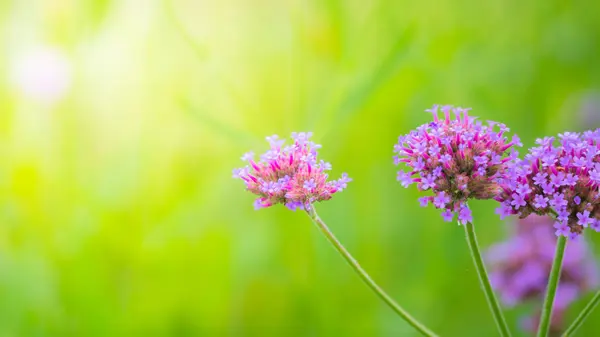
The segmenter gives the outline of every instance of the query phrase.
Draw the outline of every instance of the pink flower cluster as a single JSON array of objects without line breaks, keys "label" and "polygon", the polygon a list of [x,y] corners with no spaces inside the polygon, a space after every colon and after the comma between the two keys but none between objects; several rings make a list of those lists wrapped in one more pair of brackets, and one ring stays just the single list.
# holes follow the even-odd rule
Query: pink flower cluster
[{"label": "pink flower cluster", "polygon": [[462,224],[472,221],[472,214],[466,203],[469,198],[484,199],[493,199],[502,191],[498,182],[503,181],[505,173],[505,163],[517,157],[518,153],[513,147],[522,145],[516,135],[510,140],[504,135],[510,130],[503,124],[489,121],[486,126],[467,114],[469,109],[455,108],[448,106],[442,106],[443,119],[438,118],[439,106],[435,105],[427,111],[433,114],[433,122],[421,126],[406,135],[401,136],[393,151],[398,154],[393,158],[396,165],[403,163],[408,167],[408,171],[398,171],[397,180],[405,187],[415,183],[420,191],[431,190],[435,195],[420,198],[422,207],[432,203],[434,207],[443,210],[442,217],[447,221],[453,221],[454,214],[458,214],[458,219]]},{"label": "pink flower cluster", "polygon": [[317,151],[321,146],[309,140],[313,133],[292,133],[293,144],[284,146],[285,140],[280,140],[278,136],[274,135],[266,138],[270,145],[270,149],[260,157],[258,162],[254,161],[252,151],[242,155],[242,160],[247,161],[248,165],[244,168],[234,169],[232,177],[241,179],[246,183],[247,190],[259,196],[254,203],[256,209],[268,207],[277,204],[283,204],[292,210],[303,208],[305,204],[330,199],[332,195],[346,188],[351,179],[344,172],[339,180],[327,181],[328,175],[326,171],[331,170],[331,165],[323,160],[317,161]]},{"label": "pink flower cluster", "polygon": [[502,203],[497,212],[502,218],[511,214],[517,214],[521,217],[526,217],[532,213],[543,215],[552,215],[556,220],[554,226],[556,234],[573,238],[582,233],[585,228],[589,227],[600,232],[600,194],[598,190],[600,183],[600,129],[593,131],[587,131],[582,134],[566,132],[559,135],[560,143],[555,147],[554,137],[548,137],[535,141],[539,146],[531,148],[524,160],[516,160],[509,167],[507,176],[502,184],[503,193],[496,199]]}]

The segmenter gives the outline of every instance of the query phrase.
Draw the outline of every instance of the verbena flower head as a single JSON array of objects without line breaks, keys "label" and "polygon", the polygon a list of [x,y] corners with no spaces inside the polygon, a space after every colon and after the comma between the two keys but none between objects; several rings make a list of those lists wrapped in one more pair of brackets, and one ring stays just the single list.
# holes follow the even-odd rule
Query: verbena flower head
[{"label": "verbena flower head", "polygon": [[[554,256],[556,241],[552,228],[553,218],[532,215],[525,219],[520,219],[516,225],[516,231],[513,236],[506,241],[492,246],[485,254],[490,267],[490,277],[492,285],[499,295],[501,300],[505,305],[510,307],[528,302],[536,302],[541,303],[545,295],[545,291]],[[554,310],[551,325],[553,331],[559,331],[562,327],[562,319],[569,305],[587,292],[597,287],[599,278],[598,269],[593,254],[589,251],[583,238],[579,238],[570,242],[565,252],[559,285],[554,303]],[[524,319],[524,329],[535,331],[539,319],[539,311],[535,314]]]},{"label": "verbena flower head", "polygon": [[[432,109],[425,110],[433,114],[433,122],[422,125],[408,134],[399,137],[399,141],[394,148],[394,164],[404,163],[408,170],[400,170],[396,178],[405,188],[415,183],[420,191],[431,190],[434,195],[421,198],[420,202],[423,207],[430,203],[436,208],[443,210],[442,217],[447,221],[452,221],[456,213],[461,224],[472,221],[472,214],[466,203],[469,198],[490,199],[495,197],[502,191],[498,183],[505,177],[505,163],[517,157],[519,153],[514,150],[514,146],[522,146],[519,139],[515,134],[510,141],[505,134],[510,130],[503,124],[490,121],[485,125],[468,115],[468,109],[434,105]],[[438,109],[443,113],[443,118],[438,118]]]},{"label": "verbena flower head", "polygon": [[552,215],[556,220],[554,224],[555,234],[573,238],[582,233],[585,228],[589,227],[600,232],[600,200],[598,191],[600,184],[600,129],[593,131],[587,131],[582,134],[567,132],[559,134],[557,146],[554,137],[548,137],[535,141],[539,146],[531,148],[524,160],[517,159],[511,164],[506,178],[502,184],[503,192],[497,199],[502,205],[497,209],[497,213],[503,218],[511,214],[517,214],[522,218],[534,213],[541,215]]},{"label": "verbena flower head", "polygon": [[242,160],[249,164],[245,167],[233,170],[233,177],[243,180],[246,185],[247,190],[259,196],[254,203],[256,209],[268,207],[277,204],[283,204],[292,210],[303,208],[305,204],[330,199],[336,193],[346,188],[351,179],[344,172],[339,180],[327,181],[328,177],[326,171],[331,170],[331,164],[317,159],[317,150],[322,146],[309,140],[312,135],[312,132],[302,133],[292,133],[293,144],[285,146],[285,140],[280,140],[278,136],[274,135],[266,138],[270,145],[270,149],[261,156],[259,160],[255,161],[253,152],[248,152],[242,156]]}]

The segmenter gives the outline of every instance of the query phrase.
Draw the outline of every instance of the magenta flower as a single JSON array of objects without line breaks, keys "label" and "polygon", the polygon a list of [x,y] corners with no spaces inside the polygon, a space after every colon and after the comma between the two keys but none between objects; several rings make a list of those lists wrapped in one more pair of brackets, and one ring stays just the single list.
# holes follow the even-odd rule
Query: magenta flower
[{"label": "magenta flower", "polygon": [[600,195],[598,191],[600,184],[600,129],[593,131],[588,131],[582,134],[566,132],[559,135],[559,145],[555,146],[554,137],[548,137],[535,141],[539,145],[531,149],[524,160],[516,159],[508,164],[507,176],[502,184],[503,192],[496,199],[502,203],[497,212],[502,216],[509,214],[517,214],[523,218],[532,213],[556,217],[556,235],[574,237],[582,233],[585,228],[590,227],[597,231],[596,220],[600,219]]},{"label": "magenta flower", "polygon": [[[490,276],[493,286],[506,306],[513,306],[532,301],[543,300],[554,255],[556,238],[552,230],[553,218],[531,215],[527,218],[519,220],[515,227],[517,232],[508,240],[492,246],[486,254],[487,259],[490,264]],[[563,325],[562,319],[569,305],[587,292],[597,288],[599,281],[599,274],[596,262],[582,237],[571,241],[565,251],[561,277],[554,303],[554,311],[551,323],[551,330],[559,332]],[[535,315],[527,317],[524,321],[525,330],[535,331],[539,320],[539,312]]]},{"label": "magenta flower", "polygon": [[351,179],[344,172],[339,180],[327,181],[328,177],[327,171],[331,169],[331,165],[326,162],[317,160],[317,151],[321,146],[309,140],[313,133],[292,133],[293,144],[284,147],[285,140],[280,140],[277,134],[266,138],[270,145],[270,150],[263,154],[258,162],[254,161],[254,152],[248,152],[242,156],[242,160],[249,162],[246,167],[233,170],[233,177],[242,179],[246,183],[247,190],[259,196],[255,201],[255,209],[269,207],[276,204],[283,204],[293,210],[304,207],[307,203],[311,204],[315,202],[330,199],[332,195],[346,188]]},{"label": "magenta flower", "polygon": [[396,179],[405,187],[415,184],[420,191],[431,190],[436,197],[429,199],[421,199],[421,205],[427,205],[431,200],[434,207],[443,210],[442,215],[445,221],[452,221],[454,215],[458,213],[458,220],[463,224],[473,219],[466,203],[469,198],[488,199],[497,197],[502,191],[499,184],[505,179],[505,164],[519,154],[512,147],[522,145],[516,135],[510,141],[504,134],[510,130],[503,124],[489,121],[486,126],[467,114],[469,109],[455,108],[448,106],[440,107],[444,115],[443,119],[438,118],[438,106],[434,105],[433,109],[425,110],[433,114],[433,122],[421,126],[407,135],[401,136],[393,151],[398,154],[394,158],[395,164],[404,163],[408,169],[399,171]]}]

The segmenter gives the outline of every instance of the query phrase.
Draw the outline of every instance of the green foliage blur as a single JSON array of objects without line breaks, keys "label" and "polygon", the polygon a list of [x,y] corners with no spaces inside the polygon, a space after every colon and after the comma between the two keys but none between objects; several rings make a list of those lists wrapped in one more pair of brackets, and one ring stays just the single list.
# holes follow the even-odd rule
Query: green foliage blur
[{"label": "green foliage blur", "polygon": [[[244,152],[266,150],[265,136],[311,130],[322,147],[321,157],[333,164],[334,177],[345,171],[354,179],[346,191],[317,206],[321,216],[364,267],[406,309],[442,336],[493,336],[497,333],[470,259],[461,227],[443,222],[436,209],[418,207],[416,188],[404,189],[396,182],[391,150],[398,136],[429,120],[424,110],[436,102],[474,108],[470,114],[506,123],[530,147],[537,137],[590,127],[600,110],[594,98],[600,88],[600,2],[586,1],[443,0],[429,1],[251,0],[5,0],[0,2],[0,299],[0,336],[415,336],[415,332],[376,297],[334,251],[302,212],[291,212],[281,206],[254,212],[253,198],[231,174]],[[494,202],[473,202],[475,222],[483,249],[507,236],[507,227],[494,213]],[[518,332],[519,317],[533,308],[524,306],[506,310],[511,327]],[[598,336],[600,310],[581,329],[580,336]],[[573,305],[568,321],[585,305],[588,296]],[[589,235],[598,247],[598,235]]]}]

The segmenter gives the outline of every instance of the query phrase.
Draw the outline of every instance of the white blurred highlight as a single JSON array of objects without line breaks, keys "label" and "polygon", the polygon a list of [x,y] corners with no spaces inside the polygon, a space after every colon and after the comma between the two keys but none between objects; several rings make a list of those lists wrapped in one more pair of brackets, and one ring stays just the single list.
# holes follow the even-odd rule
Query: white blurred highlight
[{"label": "white blurred highlight", "polygon": [[62,50],[55,47],[47,46],[39,46],[18,54],[17,58],[11,63],[11,79],[17,90],[27,99],[49,104],[55,103],[61,100],[67,94],[71,87],[72,81],[72,67],[71,62],[67,56]]}]

